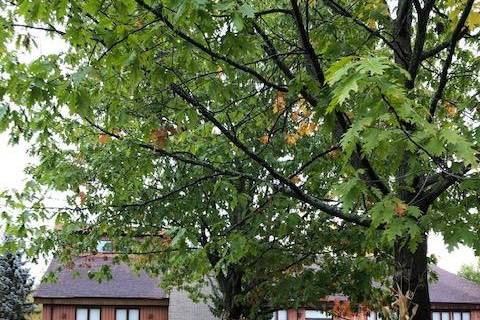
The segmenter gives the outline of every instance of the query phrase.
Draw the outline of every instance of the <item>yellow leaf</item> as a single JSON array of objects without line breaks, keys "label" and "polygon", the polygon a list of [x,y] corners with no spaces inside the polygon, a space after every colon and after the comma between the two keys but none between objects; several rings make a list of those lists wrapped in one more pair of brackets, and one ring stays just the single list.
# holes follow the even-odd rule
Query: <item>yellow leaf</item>
[{"label": "yellow leaf", "polygon": [[478,27],[480,27],[480,12],[471,12],[468,17],[466,21],[466,25],[469,29],[471,31],[477,28]]},{"label": "yellow leaf", "polygon": [[302,103],[300,106],[299,110],[300,114],[301,114],[306,117],[311,117],[309,116],[313,113],[308,109],[308,105],[306,103]]},{"label": "yellow leaf", "polygon": [[373,19],[368,19],[367,21],[367,25],[372,29],[376,29],[377,27],[376,21]]},{"label": "yellow leaf", "polygon": [[401,201],[397,202],[396,201],[395,207],[394,209],[396,214],[401,217],[405,216],[406,211],[408,206],[407,204]]},{"label": "yellow leaf", "polygon": [[292,146],[295,145],[300,137],[297,133],[290,133],[286,135],[286,140],[287,144]]},{"label": "yellow leaf", "polygon": [[446,109],[447,115],[450,117],[454,117],[458,112],[458,111],[455,105],[448,101],[446,101],[445,100],[444,105]]},{"label": "yellow leaf", "polygon": [[268,143],[270,139],[269,135],[264,135],[259,138],[260,143],[265,145],[268,144]]},{"label": "yellow leaf", "polygon": [[297,133],[301,136],[304,136],[309,135],[314,132],[316,128],[316,124],[312,122],[302,122],[300,125],[298,131],[297,129]]},{"label": "yellow leaf", "polygon": [[277,90],[273,105],[273,112],[275,113],[279,113],[284,111],[286,106],[285,93],[286,92],[278,91]]},{"label": "yellow leaf", "polygon": [[297,185],[298,184],[301,182],[301,179],[296,175],[294,176],[290,179],[291,181],[292,182]]},{"label": "yellow leaf", "polygon": [[328,151],[327,157],[330,159],[334,160],[339,158],[341,154],[340,150],[339,149],[335,149],[333,150],[329,152]]},{"label": "yellow leaf", "polygon": [[296,121],[298,121],[300,116],[299,113],[300,112],[295,111],[293,113],[292,111],[291,117],[292,121],[298,122]]}]

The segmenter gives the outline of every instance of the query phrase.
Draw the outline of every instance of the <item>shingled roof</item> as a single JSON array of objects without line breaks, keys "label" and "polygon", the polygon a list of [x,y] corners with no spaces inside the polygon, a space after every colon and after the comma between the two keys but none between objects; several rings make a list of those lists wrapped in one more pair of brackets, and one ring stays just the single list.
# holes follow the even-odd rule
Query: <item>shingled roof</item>
[{"label": "shingled roof", "polygon": [[[165,299],[169,298],[167,293],[159,287],[160,279],[149,277],[145,272],[133,273],[126,264],[112,264],[112,258],[108,256],[97,256],[99,257],[79,258],[75,261],[75,267],[70,269],[64,268],[58,273],[58,281],[54,283],[42,283],[35,292],[34,298],[109,298],[154,299]],[[429,284],[430,298],[432,303],[467,304],[480,304],[480,286],[433,265],[432,269],[438,276],[438,281]],[[97,270],[104,264],[109,264],[111,268],[112,280],[99,283],[94,280],[89,279],[87,273],[91,270]],[[46,272],[55,272],[60,265],[54,258]],[[326,300],[336,299],[343,300],[347,298],[342,295],[335,295]],[[78,271],[80,276],[74,276],[73,271]]]},{"label": "shingled roof", "polygon": [[480,304],[480,286],[474,283],[433,265],[432,270],[438,275],[438,281],[434,282],[429,285],[429,289],[431,302],[438,303],[451,303],[476,304]]},{"label": "shingled roof", "polygon": [[[104,255],[103,256],[87,257],[82,257],[75,260],[75,267],[71,268],[63,268],[57,274],[59,279],[54,283],[41,283],[34,294],[34,298],[120,298],[143,299],[164,299],[168,298],[167,293],[159,287],[159,279],[150,277],[144,272],[136,273],[131,271],[127,265],[123,264],[112,264],[112,256]],[[92,270],[98,270],[101,266],[106,264],[110,266],[112,277],[110,281],[99,282],[88,278],[88,272]],[[60,266],[59,262],[54,258],[48,267],[47,272],[56,272]],[[74,272],[80,273],[76,276]]]}]

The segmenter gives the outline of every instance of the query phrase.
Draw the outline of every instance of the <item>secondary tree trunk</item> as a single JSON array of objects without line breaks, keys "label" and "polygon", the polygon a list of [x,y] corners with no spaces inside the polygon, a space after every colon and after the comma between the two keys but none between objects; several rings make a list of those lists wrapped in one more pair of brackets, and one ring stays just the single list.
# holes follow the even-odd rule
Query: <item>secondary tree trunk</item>
[{"label": "secondary tree trunk", "polygon": [[407,241],[400,243],[395,246],[395,290],[399,288],[404,295],[411,295],[411,301],[408,312],[411,316],[415,308],[416,310],[413,320],[430,320],[430,303],[428,282],[427,241],[427,236],[425,233],[423,239],[414,252],[409,249]]}]

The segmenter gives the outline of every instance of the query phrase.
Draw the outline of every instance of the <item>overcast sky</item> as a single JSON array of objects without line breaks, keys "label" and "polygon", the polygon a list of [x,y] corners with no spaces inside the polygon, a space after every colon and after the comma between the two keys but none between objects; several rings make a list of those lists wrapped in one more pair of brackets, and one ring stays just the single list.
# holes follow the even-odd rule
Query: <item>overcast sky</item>
[{"label": "overcast sky", "polygon": [[[23,171],[26,165],[33,160],[27,156],[27,150],[28,146],[24,143],[14,146],[8,145],[8,138],[6,134],[0,134],[0,191],[7,189],[21,189],[26,177]],[[472,249],[462,246],[450,252],[449,252],[440,235],[431,235],[429,238],[429,252],[437,256],[439,266],[451,272],[456,273],[463,264],[476,264],[477,260]],[[55,53],[60,51],[66,47],[59,39],[53,39],[46,37],[43,32],[38,32],[35,38],[37,44],[37,48],[22,56],[22,59],[30,60],[41,55]],[[47,262],[43,261],[36,265],[31,266],[32,274],[38,279],[44,272]]]}]

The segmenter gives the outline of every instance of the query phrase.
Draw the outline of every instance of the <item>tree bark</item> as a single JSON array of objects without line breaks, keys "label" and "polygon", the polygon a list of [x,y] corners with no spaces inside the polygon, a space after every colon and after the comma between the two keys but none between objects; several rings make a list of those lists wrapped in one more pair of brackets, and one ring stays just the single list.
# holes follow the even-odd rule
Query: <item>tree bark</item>
[{"label": "tree bark", "polygon": [[245,310],[243,306],[237,301],[238,297],[242,295],[242,282],[243,272],[239,271],[235,266],[229,266],[226,276],[222,274],[217,277],[222,295],[223,300],[222,302],[223,306],[222,320],[238,320],[242,319]]},{"label": "tree bark", "polygon": [[430,320],[430,301],[428,283],[427,239],[427,234],[423,234],[423,239],[413,253],[408,246],[408,240],[397,244],[395,247],[395,273],[394,280],[395,289],[400,289],[403,294],[411,297],[408,313],[411,315],[415,308],[416,310],[413,320]]}]

